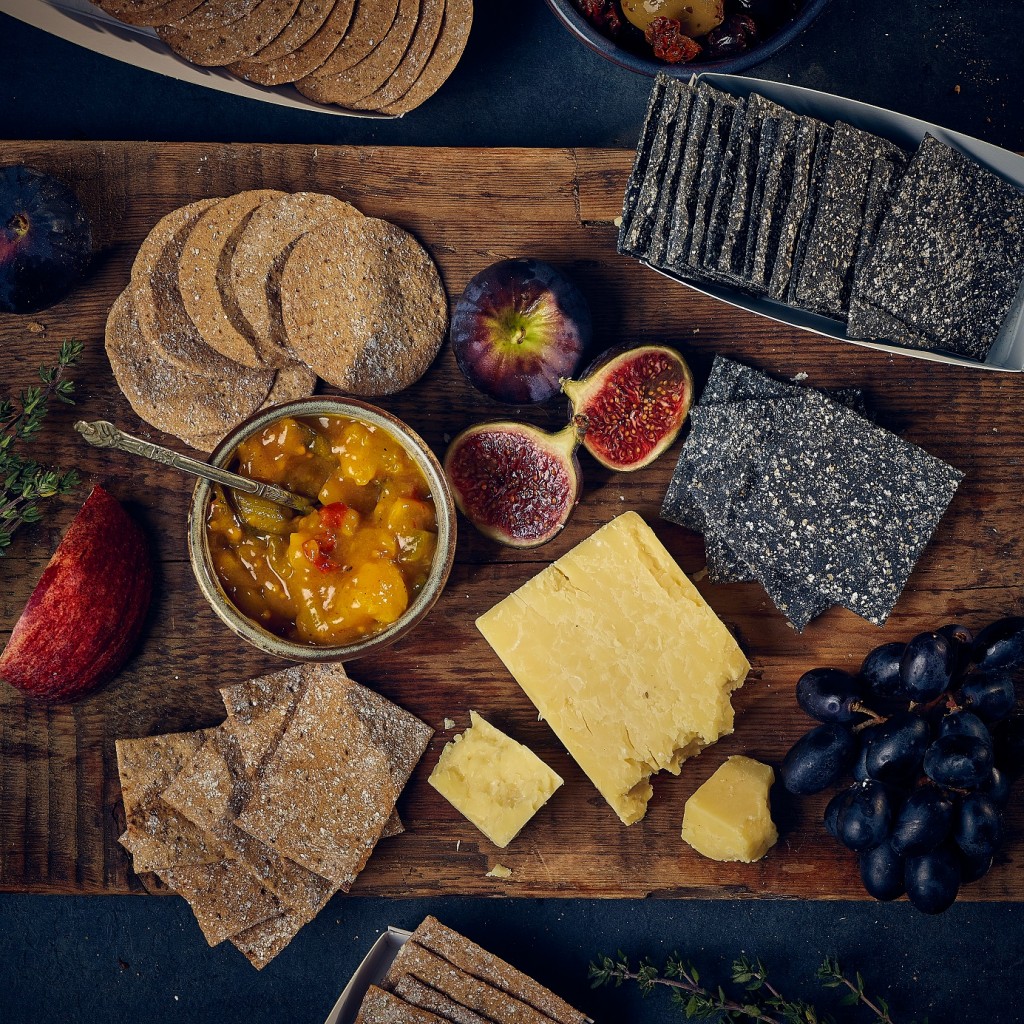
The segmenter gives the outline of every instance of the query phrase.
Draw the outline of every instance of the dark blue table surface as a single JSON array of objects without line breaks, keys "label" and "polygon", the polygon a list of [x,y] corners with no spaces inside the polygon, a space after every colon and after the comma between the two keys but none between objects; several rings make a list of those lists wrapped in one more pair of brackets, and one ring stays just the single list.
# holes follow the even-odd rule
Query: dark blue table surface
[{"label": "dark blue table surface", "polygon": [[[259,975],[229,946],[208,949],[185,903],[177,898],[0,896],[0,1024],[96,1022],[223,1022],[320,1024],[369,945],[388,924],[412,927],[429,911],[531,971],[602,1021],[656,1022],[685,1019],[660,993],[643,1002],[631,989],[590,992],[585,975],[589,959],[618,949],[658,958],[677,948],[697,963],[706,979],[726,979],[730,960],[743,953],[762,957],[782,990],[820,1001],[843,1021],[871,1021],[870,1012],[840,1009],[835,996],[821,993],[813,974],[827,952],[862,972],[869,987],[890,1001],[894,1021],[942,1024],[974,1020],[1002,1024],[1024,1021],[1018,980],[1024,957],[1024,907],[999,904],[959,904],[939,918],[924,918],[906,905],[777,901],[601,901],[337,898]],[[100,57],[0,15],[0,139],[137,139],[182,141],[632,147],[650,83],[602,60],[567,36],[540,0],[512,4],[480,0],[466,57],[435,98],[397,122],[381,123],[294,112],[182,84]],[[1024,150],[1024,5],[1018,0],[910,0],[835,0],[815,24],[789,48],[748,74],[822,89],[902,111],[1016,150]]]}]

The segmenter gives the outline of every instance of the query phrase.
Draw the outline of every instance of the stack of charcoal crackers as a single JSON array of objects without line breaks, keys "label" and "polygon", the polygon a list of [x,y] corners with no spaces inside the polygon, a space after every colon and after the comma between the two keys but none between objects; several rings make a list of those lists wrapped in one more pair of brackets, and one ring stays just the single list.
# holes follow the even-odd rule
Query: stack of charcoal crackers
[{"label": "stack of charcoal crackers", "polygon": [[742,99],[703,82],[685,83],[661,75],[655,83],[625,196],[618,249],[694,284],[724,286],[812,311],[845,324],[850,338],[886,339],[912,347],[940,350],[984,361],[1024,281],[1024,193],[937,138],[926,136],[913,156],[889,141],[840,121],[833,125],[790,111],[755,92]]},{"label": "stack of charcoal crackers", "polygon": [[662,517],[705,534],[709,578],[714,582],[760,581],[771,599],[798,631],[831,606],[840,605],[881,626],[886,621],[962,479],[962,473],[865,417],[859,390],[829,395],[808,387],[777,381],[754,369],[718,355],[700,401],[691,411],[691,428],[663,503]]},{"label": "stack of charcoal crackers", "polygon": [[257,968],[265,967],[338,891],[348,891],[379,840],[404,830],[395,810],[396,801],[434,732],[428,726],[379,695],[349,679],[341,665],[297,666],[220,690],[228,718],[216,728],[116,741],[116,750],[127,827],[119,842],[132,853],[135,872],[152,872],[189,902],[210,946],[229,939]]},{"label": "stack of charcoal crackers", "polygon": [[588,1024],[590,1019],[533,979],[436,920],[428,916],[400,950],[380,986],[371,986],[362,1002],[356,1024],[531,1024]]}]

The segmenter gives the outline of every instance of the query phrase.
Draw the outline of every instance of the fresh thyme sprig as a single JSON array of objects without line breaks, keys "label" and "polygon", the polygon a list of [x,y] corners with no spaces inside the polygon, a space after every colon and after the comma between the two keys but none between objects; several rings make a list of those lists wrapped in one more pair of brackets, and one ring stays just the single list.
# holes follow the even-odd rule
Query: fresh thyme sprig
[{"label": "fresh thyme sprig", "polygon": [[65,404],[73,404],[74,383],[66,377],[66,371],[75,364],[83,349],[82,343],[67,340],[62,345],[55,365],[39,367],[41,385],[27,388],[21,392],[18,401],[7,399],[0,401],[0,535],[0,556],[4,553],[17,529],[23,524],[37,521],[43,516],[38,503],[56,495],[70,492],[80,481],[77,471],[46,467],[16,451],[17,445],[30,441],[42,427],[52,398]]},{"label": "fresh thyme sprig", "polygon": [[[769,980],[767,970],[759,959],[751,960],[741,957],[732,963],[732,982],[752,998],[733,998],[720,986],[711,988],[701,984],[699,972],[692,964],[673,953],[667,959],[662,971],[649,959],[642,960],[634,967],[625,955],[619,952],[616,958],[603,955],[589,965],[589,976],[593,988],[608,985],[620,986],[625,982],[635,982],[645,998],[659,986],[669,989],[673,1001],[684,1013],[687,1019],[732,1022],[754,1021],[763,1024],[835,1024],[834,1019],[803,1000],[786,998]],[[885,1001],[878,997],[870,998],[866,993],[863,979],[858,971],[853,980],[847,978],[835,957],[828,957],[818,970],[817,977],[826,988],[848,988],[841,1001],[848,1006],[861,1005],[870,1010],[880,1024],[895,1024]]]}]

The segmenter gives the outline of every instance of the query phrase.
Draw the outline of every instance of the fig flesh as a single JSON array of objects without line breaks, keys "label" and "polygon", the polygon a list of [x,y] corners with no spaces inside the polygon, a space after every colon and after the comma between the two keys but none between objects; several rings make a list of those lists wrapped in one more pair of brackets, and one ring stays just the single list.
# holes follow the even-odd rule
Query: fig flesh
[{"label": "fig flesh", "polygon": [[573,420],[580,430],[584,447],[600,463],[611,470],[634,471],[650,464],[672,444],[688,414],[693,396],[693,379],[689,367],[678,352],[668,347],[652,345],[617,351],[606,357],[582,380],[563,380],[562,389],[571,402]]},{"label": "fig flesh", "polygon": [[88,218],[74,193],[62,181],[23,165],[0,167],[0,312],[29,313],[49,307],[64,297],[85,273],[91,258],[92,236]]},{"label": "fig flesh", "polygon": [[460,370],[477,389],[500,402],[513,405],[542,403],[559,393],[560,378],[576,373],[586,355],[593,335],[588,303],[575,285],[561,271],[547,263],[532,259],[515,259],[495,263],[473,277],[455,306],[451,327],[452,345]]},{"label": "fig flesh", "polygon": [[451,486],[457,507],[482,534],[500,543],[517,548],[535,547],[547,542],[561,530],[579,499],[581,491],[581,477],[575,451],[579,440],[576,428],[572,423],[555,435],[527,424],[509,421],[483,423],[469,428],[453,439],[445,455],[444,470]]}]

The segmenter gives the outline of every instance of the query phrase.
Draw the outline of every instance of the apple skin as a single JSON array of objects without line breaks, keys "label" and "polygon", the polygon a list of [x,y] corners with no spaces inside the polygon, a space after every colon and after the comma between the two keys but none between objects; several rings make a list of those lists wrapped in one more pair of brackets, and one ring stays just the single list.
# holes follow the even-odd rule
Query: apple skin
[{"label": "apple skin", "polygon": [[152,589],[153,572],[149,546],[141,529],[110,494],[96,485],[72,523],[40,579],[13,630],[7,646],[0,658],[0,678],[31,696],[48,702],[67,702],[80,698],[113,677],[132,654],[148,610]]},{"label": "apple skin", "polygon": [[458,366],[473,386],[498,401],[510,405],[537,404],[558,395],[561,378],[573,376],[589,350],[592,333],[590,308],[578,289],[559,269],[535,259],[515,259],[494,263],[473,277],[456,305],[451,324],[451,339]]}]

